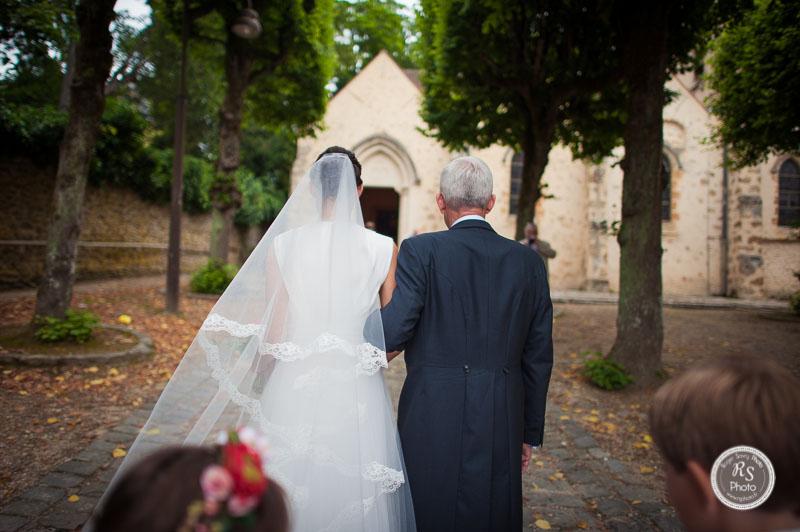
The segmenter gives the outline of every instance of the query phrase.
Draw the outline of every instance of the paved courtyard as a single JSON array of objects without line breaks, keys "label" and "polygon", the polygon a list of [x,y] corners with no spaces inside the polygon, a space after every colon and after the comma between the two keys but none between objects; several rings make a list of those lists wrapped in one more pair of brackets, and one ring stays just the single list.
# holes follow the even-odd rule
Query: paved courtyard
[{"label": "paved courtyard", "polygon": [[[652,389],[633,389],[609,394],[590,386],[580,375],[580,360],[582,351],[607,351],[613,342],[616,310],[612,304],[558,304],[555,330],[556,362],[549,397],[544,448],[537,454],[524,478],[525,527],[529,529],[596,530],[682,530],[663,493],[663,473],[657,453],[648,442],[646,412]],[[156,381],[143,400],[117,404],[110,415],[95,405],[91,410],[100,428],[81,434],[88,422],[38,436],[34,452],[46,450],[31,468],[31,456],[14,448],[14,435],[8,435],[5,462],[10,478],[27,471],[41,472],[29,481],[1,486],[9,495],[0,501],[0,531],[28,530],[75,530],[84,523],[122,459],[113,457],[114,450],[127,448],[146,419],[163,381]],[[668,374],[674,374],[700,360],[726,353],[752,353],[773,356],[796,371],[800,370],[800,321],[772,319],[761,310],[707,310],[666,308],[664,364]],[[35,424],[29,409],[21,408],[41,398],[54,404],[74,400],[38,387],[10,390],[37,378],[51,379],[50,375],[17,368],[3,374],[4,428],[12,421],[21,424]],[[115,283],[113,297],[108,297],[108,285],[77,292],[76,301],[99,306],[98,293],[118,304],[127,297],[148,302],[140,308],[125,302],[135,319],[134,324],[151,334],[174,324],[147,320],[148,314],[155,314],[161,297],[156,287],[140,283],[127,287]],[[212,302],[192,302],[192,310],[174,322],[185,328],[183,340],[199,327]],[[112,383],[120,394],[135,382],[137,370],[151,376],[162,369],[139,362],[121,370],[130,375],[129,379]],[[401,360],[386,372],[386,380],[396,401],[405,370]],[[156,348],[171,352],[162,362],[174,366],[181,356],[180,344],[167,344],[174,333],[156,342]],[[95,395],[106,388],[101,386],[84,392]],[[29,298],[31,294],[15,294],[14,298]],[[61,441],[73,442],[64,448]]]}]

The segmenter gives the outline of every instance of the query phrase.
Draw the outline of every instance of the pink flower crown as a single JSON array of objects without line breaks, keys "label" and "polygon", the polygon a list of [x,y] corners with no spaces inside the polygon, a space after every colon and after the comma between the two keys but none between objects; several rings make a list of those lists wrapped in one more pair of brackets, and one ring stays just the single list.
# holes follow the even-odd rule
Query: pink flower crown
[{"label": "pink flower crown", "polygon": [[229,530],[234,523],[245,525],[256,523],[256,516],[252,512],[258,505],[269,483],[263,467],[262,456],[266,455],[266,440],[252,428],[245,427],[221,433],[217,443],[220,447],[219,463],[211,464],[204,469],[200,478],[203,500],[195,500],[188,506],[186,519],[179,532],[205,532]]}]

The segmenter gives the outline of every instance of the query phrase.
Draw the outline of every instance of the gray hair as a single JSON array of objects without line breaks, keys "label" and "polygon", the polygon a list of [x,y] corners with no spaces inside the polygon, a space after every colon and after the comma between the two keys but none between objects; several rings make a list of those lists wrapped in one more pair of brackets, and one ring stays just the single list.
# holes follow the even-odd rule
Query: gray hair
[{"label": "gray hair", "polygon": [[455,159],[446,166],[442,172],[440,180],[440,190],[449,208],[457,210],[467,207],[485,208],[492,194],[493,182],[491,171],[484,161],[472,156],[463,156]]}]

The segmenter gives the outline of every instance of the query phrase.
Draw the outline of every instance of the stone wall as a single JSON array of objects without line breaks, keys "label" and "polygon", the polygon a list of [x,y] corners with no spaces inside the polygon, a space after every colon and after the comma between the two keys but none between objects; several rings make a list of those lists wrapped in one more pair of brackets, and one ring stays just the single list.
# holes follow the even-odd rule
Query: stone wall
[{"label": "stone wall", "polygon": [[[99,187],[88,186],[85,197],[82,226],[78,250],[76,273],[78,280],[161,273],[166,271],[166,262],[169,221],[169,205],[150,203],[139,198],[134,191],[105,184]],[[26,159],[0,160],[0,188],[2,195],[0,202],[0,286],[34,286],[41,274],[54,184],[55,168],[38,166]],[[182,221],[182,250],[181,271],[191,272],[207,260],[211,220],[211,214],[191,215],[184,213]],[[239,239],[234,236],[231,249],[231,261],[238,257]]]},{"label": "stone wall", "polygon": [[800,271],[800,230],[778,225],[778,169],[786,156],[775,156],[760,165],[739,170],[730,174],[731,201],[729,216],[731,239],[728,267],[730,278],[729,293],[736,296],[756,298],[769,297],[785,298],[800,288],[793,272]]}]

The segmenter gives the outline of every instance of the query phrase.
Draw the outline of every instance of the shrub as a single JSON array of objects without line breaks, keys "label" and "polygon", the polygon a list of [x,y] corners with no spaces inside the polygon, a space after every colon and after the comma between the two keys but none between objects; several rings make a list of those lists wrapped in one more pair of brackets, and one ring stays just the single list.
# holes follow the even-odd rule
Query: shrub
[{"label": "shrub", "polygon": [[192,291],[200,293],[216,294],[220,294],[225,290],[237,273],[238,269],[234,264],[226,264],[216,259],[210,259],[207,263],[193,274],[190,284]]},{"label": "shrub", "polygon": [[634,382],[633,379],[622,366],[601,355],[601,353],[595,352],[593,353],[585,353],[586,358],[584,362],[583,374],[594,384],[599,387],[606,390],[619,390]]},{"label": "shrub", "polygon": [[95,328],[100,322],[99,318],[93,313],[89,311],[75,311],[69,308],[65,314],[65,318],[61,319],[47,316],[39,316],[35,319],[38,327],[34,334],[37,339],[44,342],[58,342],[68,340],[83,343],[90,339]]},{"label": "shrub", "polygon": [[0,154],[7,156],[27,155],[37,162],[44,164],[52,164],[58,161],[58,147],[64,132],[67,115],[53,106],[16,105],[0,100]]},{"label": "shrub", "polygon": [[789,305],[792,311],[796,314],[800,315],[800,290],[791,295],[789,301]]}]

